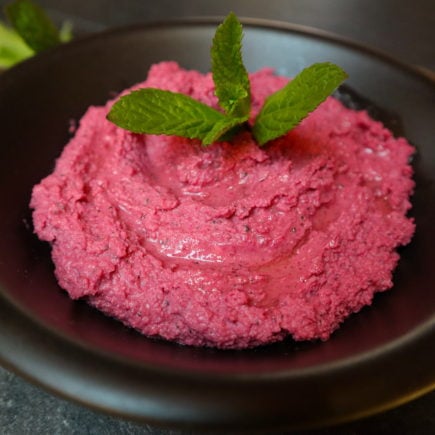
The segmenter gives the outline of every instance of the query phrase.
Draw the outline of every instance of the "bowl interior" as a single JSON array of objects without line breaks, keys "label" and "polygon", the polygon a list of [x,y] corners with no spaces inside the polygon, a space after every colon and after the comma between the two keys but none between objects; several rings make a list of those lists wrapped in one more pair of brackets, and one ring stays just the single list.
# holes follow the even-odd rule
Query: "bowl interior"
[{"label": "bowl interior", "polygon": [[400,115],[406,136],[418,149],[414,161],[416,186],[411,215],[416,219],[417,231],[411,244],[401,250],[401,261],[395,273],[393,290],[376,296],[372,307],[366,308],[349,318],[328,342],[296,343],[289,339],[282,343],[244,351],[224,351],[190,348],[143,337],[95,311],[83,302],[71,301],[59,287],[54,277],[49,248],[32,234],[31,215],[28,206],[32,186],[51,171],[55,160],[70,137],[69,126],[80,118],[88,106],[101,104],[123,89],[145,79],[150,64],[164,60],[177,60],[183,67],[209,71],[209,47],[216,25],[207,23],[181,24],[141,27],[100,35],[48,52],[4,74],[0,79],[0,203],[0,295],[33,321],[85,348],[96,348],[105,352],[108,357],[121,357],[139,364],[206,372],[247,373],[282,371],[288,372],[343,360],[365,352],[374,350],[405,336],[433,319],[435,303],[435,256],[433,248],[435,244],[435,145],[435,85],[414,73],[372,53],[316,35],[260,26],[245,25],[244,55],[247,68],[253,71],[265,66],[273,66],[279,74],[291,76],[307,65],[321,61],[332,61],[342,66],[350,75],[348,84],[378,105]]}]

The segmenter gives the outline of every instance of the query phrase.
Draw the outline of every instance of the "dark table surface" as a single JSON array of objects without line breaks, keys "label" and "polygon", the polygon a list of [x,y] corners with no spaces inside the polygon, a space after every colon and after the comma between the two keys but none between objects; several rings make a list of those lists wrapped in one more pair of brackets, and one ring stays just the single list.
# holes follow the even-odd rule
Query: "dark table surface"
[{"label": "dark table surface", "polygon": [[[73,22],[76,34],[99,31],[105,28],[140,22],[147,22],[177,17],[218,15],[223,17],[231,10],[241,17],[257,17],[292,22],[326,30],[384,51],[408,63],[420,66],[427,70],[435,71],[435,0],[239,0],[211,2],[203,0],[104,0],[39,0],[39,4],[45,7],[57,22],[67,19]],[[149,434],[172,435],[192,434],[197,432],[184,432],[139,425],[97,413],[53,396],[0,367],[0,434],[6,434]],[[337,427],[308,431],[307,434],[435,434],[435,391],[409,403],[379,415]],[[9,2],[0,0],[0,7]]]}]

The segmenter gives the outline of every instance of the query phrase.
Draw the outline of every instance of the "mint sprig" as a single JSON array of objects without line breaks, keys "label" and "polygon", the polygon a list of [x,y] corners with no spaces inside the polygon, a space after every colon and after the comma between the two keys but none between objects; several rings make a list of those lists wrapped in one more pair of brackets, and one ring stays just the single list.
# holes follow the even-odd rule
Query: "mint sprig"
[{"label": "mint sprig", "polygon": [[16,0],[5,7],[6,16],[16,31],[33,51],[37,53],[60,44],[61,40],[60,34],[56,27],[41,7],[29,0]]},{"label": "mint sprig", "polygon": [[230,14],[217,30],[211,50],[213,62],[212,72],[215,85],[215,90],[222,111],[216,110],[188,96],[178,93],[152,88],[147,88],[132,92],[120,98],[113,106],[106,118],[120,127],[135,133],[176,135],[193,139],[200,139],[203,145],[209,145],[225,138],[229,132],[237,131],[237,127],[243,124],[248,120],[251,108],[249,79],[241,57],[242,26],[234,14]]},{"label": "mint sprig", "polygon": [[8,68],[36,54],[37,53],[60,43],[69,42],[72,38],[72,24],[66,20],[58,31],[50,19],[40,7],[28,0],[17,0],[5,6],[5,12],[11,25],[10,27],[0,21],[0,70]]},{"label": "mint sprig", "polygon": [[[211,49],[212,71],[216,94],[221,111],[216,110],[192,98],[182,94],[151,88],[134,91],[120,98],[112,107],[107,118],[120,127],[136,133],[175,135],[190,138],[200,139],[203,145],[208,145],[221,140],[230,140],[232,135],[246,127],[251,111],[251,97],[249,77],[243,62],[241,53],[243,32],[242,26],[235,14],[230,13],[216,31]],[[260,146],[287,133],[311,112],[333,92],[347,76],[341,68],[328,62],[313,65],[304,70],[279,91],[269,96],[256,118],[251,133]]]}]

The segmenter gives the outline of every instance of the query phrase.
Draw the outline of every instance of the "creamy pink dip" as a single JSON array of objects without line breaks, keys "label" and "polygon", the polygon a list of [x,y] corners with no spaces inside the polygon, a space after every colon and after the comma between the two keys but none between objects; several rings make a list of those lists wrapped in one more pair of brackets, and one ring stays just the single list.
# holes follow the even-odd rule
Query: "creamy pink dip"
[{"label": "creamy pink dip", "polygon": [[[398,139],[364,112],[351,111],[333,98],[329,99],[292,131],[262,149],[257,146],[248,132],[241,133],[232,143],[220,143],[204,148],[196,141],[175,137],[140,135],[124,131],[105,119],[112,102],[103,107],[90,107],[82,119],[78,130],[57,161],[55,171],[34,188],[31,202],[36,232],[41,239],[51,242],[58,283],[75,299],[84,297],[90,304],[145,334],[192,345],[242,348],[280,340],[289,335],[298,340],[327,339],[345,318],[371,302],[374,294],[392,287],[392,272],[399,258],[394,249],[409,242],[414,230],[413,221],[406,217],[413,184],[409,162],[413,149],[403,137]],[[217,108],[211,76],[184,70],[174,63],[166,62],[152,66],[147,81],[134,87],[156,87],[184,93]],[[283,86],[288,79],[275,76],[269,68],[251,75],[254,117],[266,96]]]}]

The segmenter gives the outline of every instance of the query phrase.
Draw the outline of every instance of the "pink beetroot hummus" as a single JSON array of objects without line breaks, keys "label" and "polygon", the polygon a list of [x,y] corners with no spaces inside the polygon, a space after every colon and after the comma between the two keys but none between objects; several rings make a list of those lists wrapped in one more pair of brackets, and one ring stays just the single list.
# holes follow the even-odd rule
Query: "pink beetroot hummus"
[{"label": "pink beetroot hummus", "polygon": [[[392,272],[398,261],[397,247],[409,242],[414,230],[413,222],[406,217],[413,184],[409,162],[413,149],[404,138],[397,139],[378,122],[373,121],[366,113],[348,110],[332,96],[290,133],[260,149],[248,132],[241,133],[230,143],[220,143],[204,148],[196,141],[176,137],[139,135],[122,130],[105,119],[112,102],[103,107],[90,107],[82,119],[75,136],[65,148],[52,173],[34,188],[31,202],[36,232],[41,239],[51,242],[58,283],[75,299],[84,298],[98,309],[149,336],[159,337],[185,344],[235,348],[243,348],[280,340],[289,335],[298,340],[326,339],[348,315],[371,303],[374,294],[392,287]],[[134,88],[151,86],[184,93],[217,108],[211,76],[181,69],[176,63],[166,62],[152,66],[147,80]],[[283,86],[288,80],[265,69],[251,75],[254,117],[266,96]]]}]

